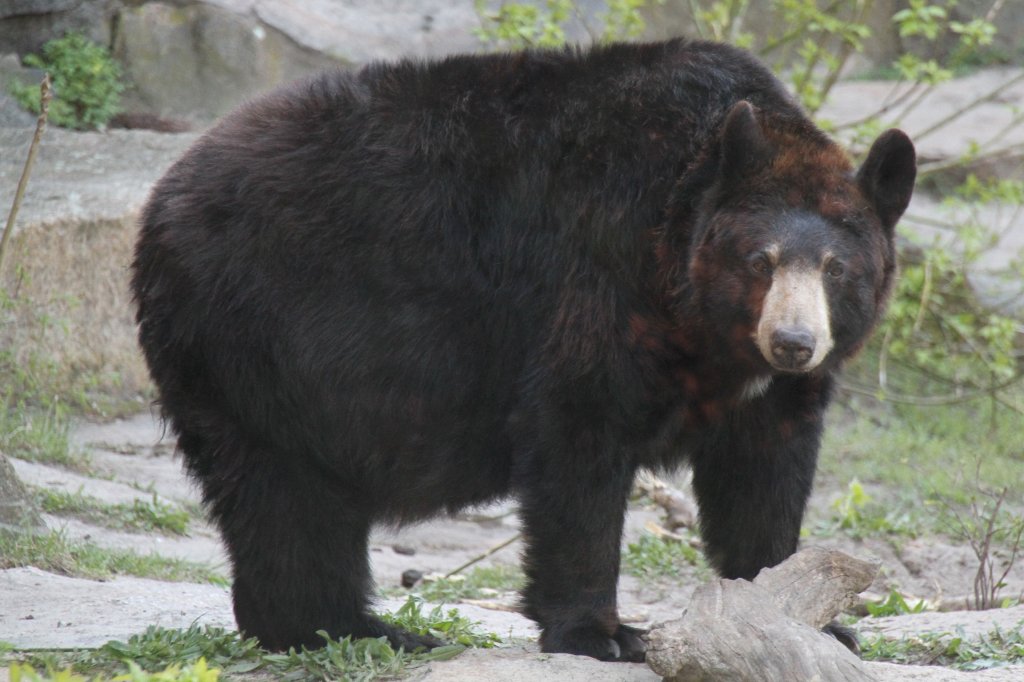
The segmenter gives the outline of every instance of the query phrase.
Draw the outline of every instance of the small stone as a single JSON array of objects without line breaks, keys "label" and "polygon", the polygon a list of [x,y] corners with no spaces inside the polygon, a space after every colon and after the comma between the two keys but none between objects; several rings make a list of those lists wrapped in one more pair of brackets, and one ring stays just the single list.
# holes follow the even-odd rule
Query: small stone
[{"label": "small stone", "polygon": [[398,554],[411,556],[416,554],[416,550],[413,546],[398,544],[392,545],[393,551]]},{"label": "small stone", "polygon": [[412,587],[423,578],[423,574],[421,571],[414,569],[410,569],[403,572],[401,578],[401,586],[408,589]]}]

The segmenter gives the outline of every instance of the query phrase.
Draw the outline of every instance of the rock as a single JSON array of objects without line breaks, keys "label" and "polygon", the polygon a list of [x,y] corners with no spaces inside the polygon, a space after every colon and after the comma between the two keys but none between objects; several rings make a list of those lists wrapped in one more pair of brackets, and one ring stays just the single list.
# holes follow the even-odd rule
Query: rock
[{"label": "rock", "polygon": [[878,682],[1018,682],[1024,678],[1024,666],[1009,666],[968,672],[953,670],[936,666],[917,666],[886,663],[866,663],[866,668]]},{"label": "rock", "polygon": [[930,612],[882,618],[867,617],[857,623],[857,630],[863,636],[879,636],[892,640],[928,633],[953,636],[961,636],[974,641],[998,628],[1002,632],[1020,631],[1024,625],[1024,604],[1008,608],[979,611]]},{"label": "rock", "polygon": [[[111,131],[107,133],[75,133],[50,126],[45,132],[5,259],[2,285],[16,304],[4,311],[5,324],[0,325],[0,346],[14,350],[17,362],[55,362],[55,380],[71,392],[90,386],[113,396],[131,396],[148,386],[148,375],[137,346],[133,311],[129,299],[127,282],[137,230],[136,218],[152,184],[197,136],[172,135],[140,131]],[[33,128],[0,128],[0,202],[4,216],[11,204],[32,136]]]},{"label": "rock", "polygon": [[4,0],[0,5],[0,44],[4,51],[21,54],[38,53],[46,41],[60,37],[70,31],[81,32],[96,42],[106,45],[110,43],[110,28],[114,17],[121,4],[121,0]]},{"label": "rock", "polygon": [[513,682],[555,680],[559,682],[657,682],[660,678],[643,664],[605,663],[590,658],[565,654],[541,654],[531,648],[517,647],[498,649],[477,649],[465,651],[453,659],[414,669],[407,679],[411,682]]},{"label": "rock", "polygon": [[121,10],[118,30],[114,40],[114,55],[125,65],[125,74],[134,86],[126,95],[126,108],[140,105],[163,115],[214,117],[225,113],[256,92],[322,69],[339,65],[338,60],[303,47],[275,28],[266,25],[253,15],[234,12],[208,3],[193,3],[183,7],[154,2]]},{"label": "rock", "polygon": [[422,579],[424,574],[420,571],[415,569],[408,569],[401,574],[401,586],[404,588],[409,589],[416,585]]},{"label": "rock", "polygon": [[4,92],[0,92],[0,128],[12,128],[33,129],[36,122],[36,117],[22,108],[20,104]]},{"label": "rock", "polygon": [[81,0],[7,0],[0,8],[0,18],[42,14],[67,11],[81,4]]},{"label": "rock", "polygon": [[102,582],[56,575],[31,567],[0,570],[0,628],[4,640],[13,643],[17,648],[98,647],[113,639],[125,640],[153,625],[171,628],[186,628],[195,623],[235,629],[230,597],[227,587],[169,582],[120,576]]}]

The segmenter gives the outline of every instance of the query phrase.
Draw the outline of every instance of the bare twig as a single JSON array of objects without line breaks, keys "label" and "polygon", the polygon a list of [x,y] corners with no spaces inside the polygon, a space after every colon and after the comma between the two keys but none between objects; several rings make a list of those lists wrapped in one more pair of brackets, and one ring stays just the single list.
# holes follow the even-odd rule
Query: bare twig
[{"label": "bare twig", "polygon": [[465,563],[454,569],[443,576],[446,579],[460,573],[471,566],[494,554],[515,542],[522,537],[522,533],[518,533],[507,540],[490,548],[483,553],[471,559]]},{"label": "bare twig", "polygon": [[48,117],[49,105],[52,95],[50,77],[46,72],[40,85],[40,113],[37,121],[36,128],[16,191],[3,234],[0,238],[0,273],[2,273],[3,263],[6,250],[20,206],[22,202],[41,137],[45,129]]},{"label": "bare twig", "polygon": [[[1019,382],[1024,379],[1024,375],[1016,375],[1010,379],[993,387],[988,387],[974,391],[951,395],[919,396],[899,394],[884,389],[880,390],[874,390],[845,381],[838,382],[840,388],[851,393],[872,397],[881,401],[920,406],[936,406],[966,403],[976,399],[989,397],[993,390],[1001,390]],[[1000,404],[1024,416],[1024,408],[999,398]]]},{"label": "bare twig", "polygon": [[987,93],[969,102],[945,116],[935,123],[925,129],[914,134],[915,141],[918,142],[927,136],[944,127],[971,110],[998,97],[1003,91],[1024,80],[1024,71],[1005,81]]}]

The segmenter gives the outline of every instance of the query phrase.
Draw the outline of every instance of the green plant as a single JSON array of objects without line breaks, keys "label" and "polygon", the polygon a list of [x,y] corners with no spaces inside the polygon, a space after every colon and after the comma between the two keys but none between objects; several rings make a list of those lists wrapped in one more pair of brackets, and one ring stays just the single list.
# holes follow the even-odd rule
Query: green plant
[{"label": "green plant", "polygon": [[[108,678],[110,682],[217,682],[220,672],[217,668],[208,668],[204,659],[200,658],[197,662],[183,667],[172,665],[161,671],[148,673],[133,662],[128,662],[128,672]],[[46,673],[37,673],[31,666],[14,663],[10,669],[11,682],[88,682],[88,678],[75,673],[69,668],[62,670],[48,669]],[[99,681],[104,678],[97,676],[95,680]]]},{"label": "green plant", "polygon": [[1006,585],[1005,581],[1024,548],[1024,520],[1019,513],[1009,512],[1003,507],[1010,490],[1007,486],[997,491],[986,490],[979,483],[975,487],[979,495],[971,500],[968,513],[962,514],[952,508],[956,522],[958,538],[970,546],[978,562],[974,583],[974,608],[980,610],[997,607],[1001,601],[999,594]]},{"label": "green plant", "polygon": [[382,620],[419,635],[427,635],[448,641],[454,644],[478,648],[490,648],[501,641],[495,633],[480,633],[475,629],[476,623],[460,615],[456,609],[442,610],[442,606],[437,606],[425,615],[422,611],[423,600],[414,596],[409,596],[404,604],[394,614],[381,614]]},{"label": "green plant", "polygon": [[605,11],[597,13],[605,28],[599,30],[585,23],[579,0],[541,0],[533,2],[498,2],[496,9],[490,9],[494,3],[485,0],[474,0],[474,6],[481,25],[476,32],[481,41],[500,48],[553,47],[566,43],[566,27],[569,21],[575,17],[594,41],[606,41],[639,37],[647,26],[640,10],[651,4],[663,4],[666,0],[605,0]]},{"label": "green plant", "polygon": [[898,640],[887,639],[883,636],[861,638],[862,647],[861,656],[864,660],[923,665],[938,665],[965,670],[976,670],[1017,663],[1024,661],[1024,633],[1019,625],[1007,631],[996,629],[985,635],[971,639],[965,636],[962,631],[955,633],[930,633]]},{"label": "green plant", "polygon": [[23,399],[12,405],[10,396],[2,396],[0,400],[0,450],[13,457],[26,460],[58,465],[80,471],[89,471],[89,464],[85,458],[72,452],[69,439],[70,421],[66,407],[59,400],[55,400],[47,407],[33,407]]},{"label": "green plant", "polygon": [[385,638],[335,639],[320,631],[323,647],[271,653],[260,648],[255,638],[244,639],[236,632],[216,627],[193,625],[185,629],[169,629],[153,626],[125,641],[111,641],[96,650],[36,651],[22,657],[23,662],[48,671],[48,677],[23,677],[28,682],[81,682],[94,675],[98,679],[149,682],[208,682],[221,673],[229,677],[255,673],[268,679],[291,680],[356,680],[393,679],[404,671],[429,662],[452,658],[469,647],[491,647],[500,642],[496,634],[479,632],[474,624],[453,609],[444,612],[439,606],[424,614],[421,601],[411,597],[395,614],[382,614],[384,620],[417,633],[436,637],[452,643],[427,652],[395,651]]},{"label": "green plant", "polygon": [[120,574],[179,582],[208,582],[221,585],[226,584],[224,577],[206,566],[178,559],[168,558],[157,555],[140,555],[130,551],[107,549],[90,542],[69,540],[61,531],[53,531],[47,534],[38,535],[30,533],[0,533],[0,569],[22,566],[35,566],[41,569],[62,574],[97,579],[107,578]]},{"label": "green plant", "polygon": [[886,599],[876,602],[867,602],[865,605],[869,615],[875,617],[885,617],[920,613],[925,610],[925,601],[919,600],[914,606],[910,606],[903,595],[898,591],[893,589]]},{"label": "green plant", "polygon": [[[45,70],[49,73],[53,83],[54,97],[50,105],[49,119],[58,126],[80,129],[91,129],[105,125],[119,110],[121,93],[124,89],[121,68],[104,47],[93,42],[80,33],[69,33],[63,37],[48,42],[43,46],[42,55],[27,55],[24,60],[26,65]],[[31,111],[39,113],[37,86],[13,85],[11,93],[20,103]]]},{"label": "green plant", "polygon": [[505,592],[518,590],[523,584],[523,574],[518,567],[500,564],[477,567],[468,573],[425,582],[416,589],[416,593],[426,601],[450,603],[466,599],[476,599],[487,595],[489,591]]},{"label": "green plant", "polygon": [[678,577],[684,565],[697,568],[700,573],[706,571],[706,565],[701,553],[687,543],[644,534],[637,542],[628,544],[622,559],[623,566],[630,573],[642,578],[663,577]]},{"label": "green plant", "polygon": [[176,535],[186,535],[190,516],[188,512],[161,500],[153,492],[151,500],[134,499],[130,504],[107,504],[95,498],[84,495],[79,491],[75,493],[48,489],[38,489],[35,494],[42,510],[52,514],[76,516],[110,528],[146,531],[159,531]]}]

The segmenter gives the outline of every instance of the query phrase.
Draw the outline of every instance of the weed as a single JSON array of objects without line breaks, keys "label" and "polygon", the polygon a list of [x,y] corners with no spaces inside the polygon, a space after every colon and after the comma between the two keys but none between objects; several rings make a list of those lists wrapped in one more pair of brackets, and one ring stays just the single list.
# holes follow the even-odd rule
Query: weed
[{"label": "weed", "polygon": [[879,502],[868,494],[858,479],[854,477],[848,485],[847,492],[832,503],[832,518],[826,523],[818,523],[813,532],[818,535],[830,535],[836,531],[841,531],[855,539],[884,535],[890,536],[918,537],[922,532],[921,519],[916,516],[917,509],[912,505],[896,501]]},{"label": "weed", "polygon": [[680,575],[681,567],[685,565],[696,567],[699,573],[707,572],[707,566],[702,554],[688,543],[670,540],[645,534],[635,543],[629,543],[623,555],[623,564],[628,572],[641,578],[662,577],[676,577]]},{"label": "weed", "polygon": [[[146,672],[133,662],[128,662],[128,672],[109,678],[109,682],[217,682],[221,671],[208,667],[205,660],[201,658],[192,664],[182,667],[174,664],[159,672]],[[11,682],[88,682],[87,678],[74,673],[72,669],[57,670],[47,669],[46,673],[37,673],[31,666],[15,664],[10,669]]]},{"label": "weed", "polygon": [[[120,66],[110,56],[106,48],[77,33],[69,33],[63,37],[43,44],[42,55],[28,55],[24,60],[27,65],[47,71],[53,80],[54,98],[50,105],[49,118],[55,125],[81,129],[90,129],[105,125],[119,110],[120,94],[124,88]],[[40,113],[36,86],[12,85],[11,93],[22,105],[35,113]]]},{"label": "weed", "polygon": [[29,533],[9,534],[0,534],[0,569],[22,566],[34,566],[54,573],[94,579],[103,579],[118,575],[129,575],[173,582],[206,582],[221,585],[227,584],[224,577],[204,565],[177,559],[151,555],[141,555],[128,551],[102,548],[92,543],[71,541],[61,531],[52,531],[47,534],[37,535]]},{"label": "weed", "polygon": [[57,400],[47,407],[33,407],[21,400],[16,405],[0,399],[0,449],[10,456],[25,460],[61,466],[74,470],[88,472],[89,464],[87,459],[71,451],[69,438],[70,420],[66,408]]},{"label": "weed", "polygon": [[925,610],[925,602],[921,599],[913,606],[909,605],[903,595],[898,591],[893,589],[886,599],[876,602],[867,602],[865,605],[869,615],[875,617],[884,617],[920,613]]},{"label": "weed", "polygon": [[41,508],[48,513],[73,516],[114,529],[124,529],[149,532],[156,531],[177,535],[186,535],[190,513],[173,505],[163,502],[154,492],[150,501],[136,499],[130,504],[107,504],[96,498],[84,495],[80,491],[75,493],[48,489],[37,489],[35,494]]},{"label": "weed", "polygon": [[442,610],[442,606],[437,606],[426,614],[422,613],[422,599],[410,595],[403,606],[393,614],[382,614],[382,620],[420,635],[427,635],[457,644],[477,648],[490,648],[500,641],[496,634],[492,633],[481,634],[474,629],[475,623],[460,615],[456,609]]},{"label": "weed", "polygon": [[[969,513],[962,515],[955,510],[951,510],[956,520],[959,538],[969,544],[978,562],[974,583],[974,608],[978,610],[993,608],[1000,602],[999,594],[1005,586],[1005,580],[1021,553],[1024,536],[1024,519],[1015,513],[1008,513],[1003,507],[1010,489],[1005,487],[999,492],[988,491],[977,487],[984,501],[972,500],[969,507]],[[1006,547],[1005,553],[999,551],[999,545]]]},{"label": "weed", "polygon": [[964,670],[976,670],[1024,662],[1024,633],[1021,629],[1023,622],[1007,632],[997,629],[977,639],[968,639],[961,630],[954,635],[950,633],[931,633],[895,640],[886,639],[882,636],[862,638],[862,659],[867,660],[922,665],[936,665]]},{"label": "weed", "polygon": [[[385,638],[335,639],[320,631],[324,643],[322,648],[294,650],[283,653],[270,653],[260,648],[254,638],[244,639],[238,633],[215,627],[194,625],[186,629],[174,630],[152,626],[125,641],[112,641],[95,650],[34,652],[24,658],[29,664],[49,670],[64,670],[67,675],[98,675],[105,679],[144,680],[148,682],[207,682],[215,670],[229,677],[259,671],[269,678],[283,680],[369,680],[394,677],[406,670],[427,662],[448,659],[470,647],[491,647],[500,641],[495,634],[475,631],[473,623],[452,609],[444,612],[439,606],[424,615],[421,601],[411,598],[395,614],[382,616],[387,621],[421,634],[429,634],[452,643],[427,652],[395,651]],[[77,677],[39,679],[56,682],[79,682]]]}]

